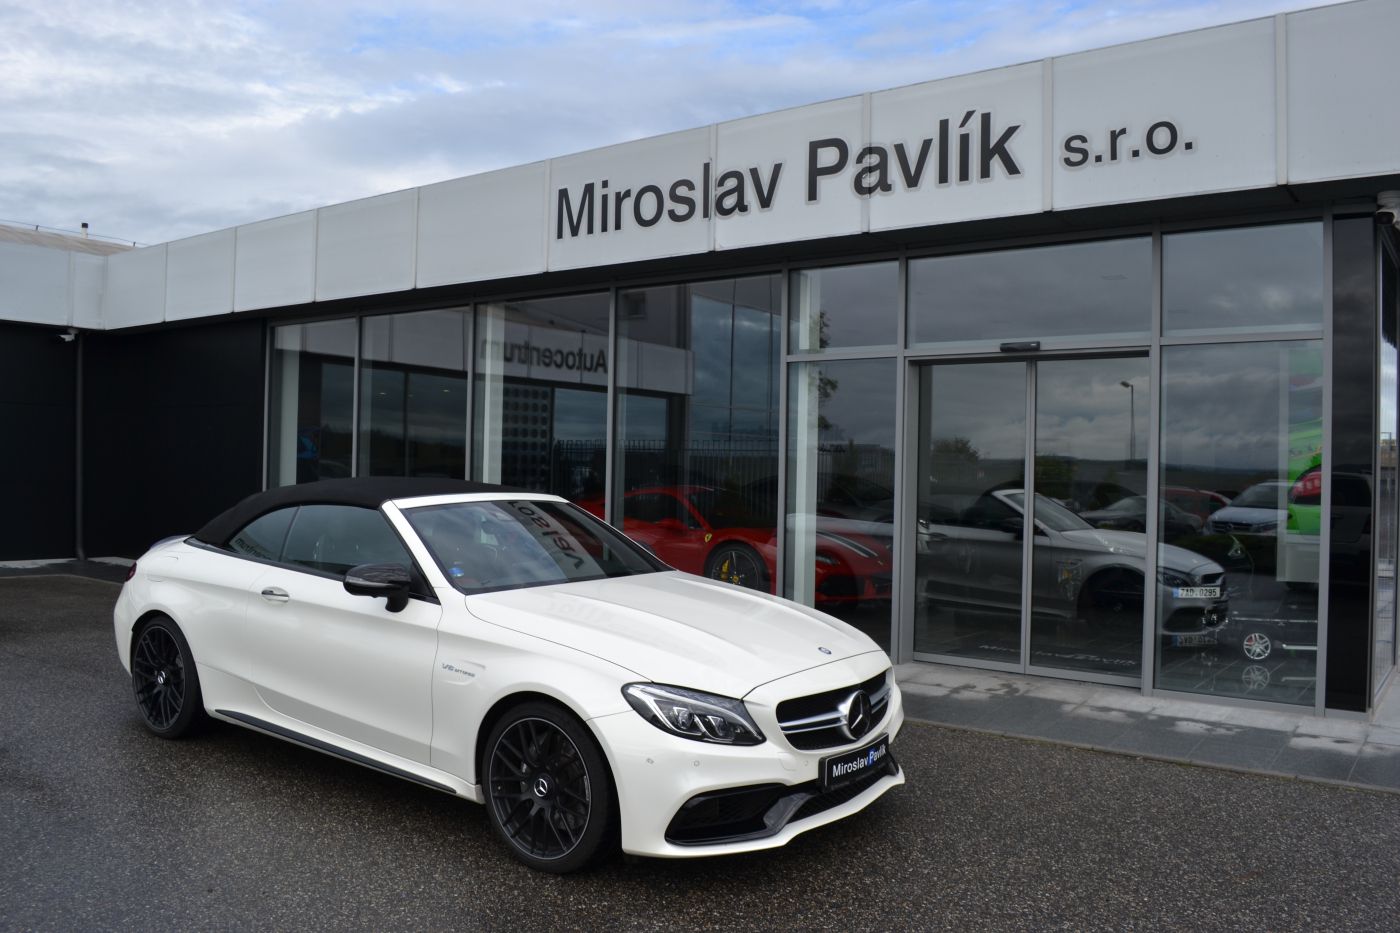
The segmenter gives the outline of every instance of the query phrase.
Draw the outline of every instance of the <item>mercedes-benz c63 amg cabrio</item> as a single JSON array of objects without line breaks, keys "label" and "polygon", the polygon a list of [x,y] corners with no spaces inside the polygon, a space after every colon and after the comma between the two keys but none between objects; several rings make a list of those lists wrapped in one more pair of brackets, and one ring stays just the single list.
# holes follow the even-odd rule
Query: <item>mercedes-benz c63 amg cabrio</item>
[{"label": "mercedes-benz c63 amg cabrio", "polygon": [[851,816],[905,780],[891,750],[904,718],[888,655],[866,636],[834,618],[785,600],[673,570],[606,524],[558,497],[448,480],[349,479],[275,489],[251,496],[190,536],[162,541],[137,561],[115,607],[116,643],[144,723],[156,735],[175,739],[212,716],[486,805],[492,828],[521,861],[559,873],[582,868],[614,848],[651,857],[699,856],[779,847],[803,831]]}]

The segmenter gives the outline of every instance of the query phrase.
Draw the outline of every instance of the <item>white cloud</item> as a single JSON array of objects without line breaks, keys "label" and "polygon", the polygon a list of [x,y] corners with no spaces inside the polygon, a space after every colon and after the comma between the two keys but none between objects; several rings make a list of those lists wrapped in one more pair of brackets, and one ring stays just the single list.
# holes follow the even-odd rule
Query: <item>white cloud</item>
[{"label": "white cloud", "polygon": [[293,4],[50,0],[43,4],[0,1],[0,138],[8,157],[0,166],[0,218],[71,229],[88,220],[95,231],[150,243],[301,209],[780,108],[1295,8],[1300,0],[1242,0],[1231,2],[1132,0],[953,2],[749,4],[730,2],[602,0],[584,5],[556,0],[514,5],[429,0],[385,6],[361,2]]}]

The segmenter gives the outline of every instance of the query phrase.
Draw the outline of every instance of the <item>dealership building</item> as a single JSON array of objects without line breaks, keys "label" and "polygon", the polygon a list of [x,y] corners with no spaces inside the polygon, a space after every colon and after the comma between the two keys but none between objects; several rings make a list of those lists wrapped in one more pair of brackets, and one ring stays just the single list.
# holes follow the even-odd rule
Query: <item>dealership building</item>
[{"label": "dealership building", "polygon": [[932,661],[1359,718],[1371,714],[1395,671],[1396,461],[1400,120],[1388,84],[1400,3],[1360,0],[805,106],[358,200],[134,250],[0,227],[0,479],[13,498],[0,533],[0,560],[138,554],[159,537],[193,530],[241,497],[270,486],[349,476],[455,476],[561,494],[610,519],[674,566],[816,604],[869,632],[899,661]]}]

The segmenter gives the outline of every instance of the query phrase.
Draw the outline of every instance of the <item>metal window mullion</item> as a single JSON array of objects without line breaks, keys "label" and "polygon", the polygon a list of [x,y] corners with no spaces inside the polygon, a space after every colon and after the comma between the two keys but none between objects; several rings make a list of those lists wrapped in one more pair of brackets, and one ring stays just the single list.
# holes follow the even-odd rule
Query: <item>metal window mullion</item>
[{"label": "metal window mullion", "polygon": [[466,345],[464,349],[464,367],[466,374],[466,398],[464,452],[464,479],[469,481],[472,477],[474,449],[475,383],[476,310],[474,303],[468,303],[465,309],[466,319],[464,330]]},{"label": "metal window mullion", "polygon": [[790,268],[784,265],[779,273],[781,277],[779,294],[780,314],[778,394],[778,431],[776,509],[778,519],[776,528],[777,554],[774,585],[776,595],[783,596],[787,593],[787,578],[788,548],[787,517],[788,513],[787,492],[789,419],[788,400],[789,366],[789,288]]},{"label": "metal window mullion", "polygon": [[266,491],[269,487],[271,446],[270,442],[271,418],[270,406],[272,401],[271,388],[273,351],[276,329],[264,317],[263,322],[264,352],[264,382],[263,433],[262,443],[263,455],[261,485],[261,490]]},{"label": "metal window mullion", "polygon": [[1023,489],[1024,502],[1023,509],[1021,587],[1020,651],[1020,664],[1023,674],[1030,666],[1030,627],[1032,611],[1032,579],[1034,532],[1035,461],[1037,385],[1037,368],[1035,360],[1025,362],[1025,407],[1026,417]]},{"label": "metal window mullion", "polygon": [[1155,622],[1158,609],[1157,577],[1159,520],[1161,511],[1157,504],[1160,493],[1162,398],[1163,266],[1163,238],[1160,230],[1154,230],[1152,257],[1152,343],[1149,352],[1149,381],[1146,406],[1149,428],[1145,493],[1148,501],[1145,532],[1140,691],[1150,696],[1155,686],[1156,674],[1155,664],[1158,645]]},{"label": "metal window mullion", "polygon": [[355,323],[355,334],[354,353],[352,363],[352,407],[351,432],[352,436],[351,465],[351,477],[360,476],[358,457],[360,438],[361,367],[362,345],[362,336],[364,321],[362,315],[351,318]]},{"label": "metal window mullion", "polygon": [[[904,597],[905,569],[909,566],[905,557],[914,549],[914,536],[912,532],[917,520],[908,506],[918,500],[906,495],[905,478],[912,473],[907,462],[907,453],[917,445],[906,443],[909,435],[906,418],[908,370],[904,363],[904,351],[907,344],[908,278],[907,256],[900,255],[897,268],[897,351],[892,362],[895,392],[893,502],[893,526],[891,541],[896,550],[892,557],[890,594],[891,600],[889,624],[890,653],[897,663],[912,654],[912,618],[906,619],[905,606],[913,601]],[[906,638],[909,642],[908,653],[905,647]]]},{"label": "metal window mullion", "polygon": [[619,366],[617,313],[619,288],[615,284],[608,289],[609,303],[608,326],[608,353],[610,361],[606,391],[604,499],[604,515],[607,522],[621,527],[618,503],[620,496],[614,486],[618,473],[616,460],[618,435],[617,424],[618,391],[617,382]]},{"label": "metal window mullion", "polygon": [[[1314,708],[1316,715],[1325,715],[1327,677],[1330,588],[1330,551],[1332,516],[1332,474],[1335,468],[1333,460],[1333,368],[1332,357],[1335,340],[1333,331],[1334,311],[1333,304],[1334,270],[1333,253],[1334,241],[1334,219],[1330,206],[1323,216],[1323,337],[1322,341],[1323,411],[1321,524],[1319,537],[1317,605],[1317,642]],[[1365,691],[1369,694],[1369,669]],[[1281,536],[1287,529],[1278,529]],[[1365,654],[1369,661],[1370,650]]]}]

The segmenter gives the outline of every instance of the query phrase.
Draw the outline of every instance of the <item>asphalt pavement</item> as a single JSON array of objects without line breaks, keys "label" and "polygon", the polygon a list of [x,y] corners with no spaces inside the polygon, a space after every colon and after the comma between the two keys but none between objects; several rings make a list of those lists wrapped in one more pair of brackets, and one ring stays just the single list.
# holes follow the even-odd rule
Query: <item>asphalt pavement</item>
[{"label": "asphalt pavement", "polygon": [[615,858],[592,872],[563,878],[534,873],[513,861],[491,835],[481,807],[231,726],[215,725],[196,739],[167,743],[142,729],[113,646],[109,612],[118,588],[106,582],[55,575],[0,578],[0,929],[594,930],[711,929],[967,930],[1006,929],[1376,930],[1400,926],[1400,803],[1393,794],[1192,766],[911,722],[895,746],[910,780],[857,818],[803,835],[783,850],[737,857],[676,861]]}]

